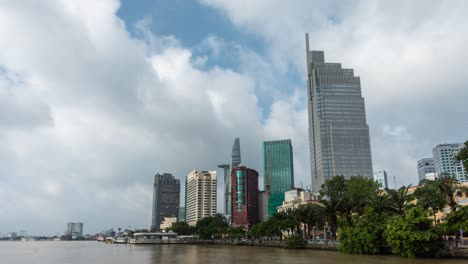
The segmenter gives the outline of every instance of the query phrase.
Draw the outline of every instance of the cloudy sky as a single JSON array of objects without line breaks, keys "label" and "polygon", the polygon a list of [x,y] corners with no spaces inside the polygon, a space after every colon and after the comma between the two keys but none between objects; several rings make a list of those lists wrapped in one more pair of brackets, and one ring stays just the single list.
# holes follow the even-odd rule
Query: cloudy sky
[{"label": "cloudy sky", "polygon": [[153,174],[157,172],[171,172],[181,179],[192,169],[215,170],[218,164],[228,161],[234,137],[240,137],[243,163],[262,172],[261,141],[292,138],[296,184],[310,185],[307,127],[305,44],[304,33],[310,32],[312,49],[324,50],[327,62],[340,62],[360,76],[370,129],[374,169],[383,169],[396,178],[397,185],[415,184],[417,180],[416,160],[431,156],[431,148],[438,143],[466,141],[468,134],[467,108],[468,90],[468,1],[300,1],[176,0],[170,1],[96,0],[25,0],[11,1],[1,0],[0,9],[0,233],[24,229],[33,234],[49,234],[62,233],[68,221],[83,221],[86,234],[117,227],[147,228],[150,224]]}]

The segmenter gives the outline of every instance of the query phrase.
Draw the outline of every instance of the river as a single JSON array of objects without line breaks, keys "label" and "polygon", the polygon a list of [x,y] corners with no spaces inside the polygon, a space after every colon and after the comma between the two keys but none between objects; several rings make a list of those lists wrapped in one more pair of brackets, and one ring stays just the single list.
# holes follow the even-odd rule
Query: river
[{"label": "river", "polygon": [[348,263],[371,264],[395,264],[422,263],[426,264],[437,263],[466,264],[467,260],[449,259],[438,260],[430,259],[410,259],[394,256],[378,256],[346,255],[331,251],[309,250],[291,250],[274,248],[239,246],[184,245],[129,245],[107,244],[90,241],[45,241],[23,242],[0,242],[0,263],[11,264],[47,264],[86,264],[90,263],[109,264],[152,264],[159,263],[163,264],[174,263],[209,264],[213,263],[230,264],[269,263],[285,263],[289,264],[302,263],[312,264],[316,263],[324,264],[335,263],[344,264]]}]

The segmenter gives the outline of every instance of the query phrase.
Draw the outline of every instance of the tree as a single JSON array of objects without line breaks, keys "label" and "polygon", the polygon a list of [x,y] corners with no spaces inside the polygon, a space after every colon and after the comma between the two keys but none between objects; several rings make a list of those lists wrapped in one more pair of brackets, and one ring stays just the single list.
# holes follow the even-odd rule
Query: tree
[{"label": "tree", "polygon": [[313,227],[320,228],[325,224],[325,209],[322,205],[314,204],[305,204],[307,205],[302,205],[294,211],[297,216],[297,219],[304,224],[307,236],[308,237],[310,236],[311,230]]},{"label": "tree", "polygon": [[438,224],[436,223],[436,213],[442,210],[447,205],[447,201],[445,196],[440,190],[438,182],[434,181],[427,181],[423,187],[417,189],[414,193],[414,195],[417,200],[417,205],[422,207],[422,208],[431,210],[434,218],[434,225]]},{"label": "tree", "polygon": [[333,178],[327,179],[321,188],[320,193],[320,202],[323,203],[326,220],[330,228],[332,234],[332,238],[336,240],[336,235],[338,215],[344,207],[345,203],[347,203],[345,194],[347,190],[347,182],[344,176],[334,176]]},{"label": "tree", "polygon": [[340,228],[340,243],[339,250],[344,253],[365,254],[374,254],[379,253],[383,245],[383,233],[385,229],[385,223],[386,217],[382,217],[382,214],[377,213],[373,208],[367,207],[362,215],[354,215],[353,220],[354,224],[353,227],[347,226]]},{"label": "tree", "polygon": [[449,214],[447,215],[446,220],[447,225],[449,230],[453,233],[458,234],[459,230],[462,229],[466,232],[468,232],[468,206],[462,206],[458,207]]},{"label": "tree", "polygon": [[352,176],[347,183],[347,188],[345,193],[346,197],[346,203],[343,204],[343,209],[342,213],[345,215],[349,225],[352,226],[353,224],[351,217],[354,214],[362,215],[366,207],[370,205],[377,197],[379,194],[379,184],[372,179],[367,178],[360,176]]},{"label": "tree", "polygon": [[388,189],[386,190],[388,199],[388,203],[386,207],[390,212],[393,212],[399,214],[403,214],[406,208],[408,207],[407,202],[411,200],[412,196],[407,194],[411,185],[408,186],[403,186],[398,189],[399,190]]},{"label": "tree", "polygon": [[185,222],[175,222],[177,223],[173,223],[171,228],[169,229],[172,231],[178,234],[179,235],[191,235],[195,232],[194,228],[189,225]]},{"label": "tree", "polygon": [[408,257],[422,256],[429,257],[436,257],[445,254],[444,249],[443,242],[438,239],[438,235],[431,223],[432,221],[427,217],[429,212],[421,207],[417,206],[407,210],[404,215],[398,215],[394,216],[387,222],[387,226],[384,232],[384,237],[386,241],[392,248],[392,253]]},{"label": "tree", "polygon": [[461,187],[458,183],[456,179],[449,177],[450,178],[445,178],[437,180],[436,182],[438,186],[440,193],[445,196],[445,198],[452,211],[457,207],[457,203],[456,198],[457,196],[461,196],[463,192],[468,192],[467,188]]},{"label": "tree", "polygon": [[239,238],[244,237],[246,232],[245,231],[243,227],[228,227],[226,230],[226,232],[229,236],[231,238]]},{"label": "tree", "polygon": [[464,148],[462,148],[458,154],[457,153],[457,157],[456,155],[457,160],[461,161],[464,167],[466,172],[468,172],[468,142],[467,140],[464,144]]},{"label": "tree", "polygon": [[228,227],[228,224],[224,216],[220,214],[216,214],[216,215],[208,217],[206,217],[198,221],[196,227],[197,232],[201,239],[219,238],[220,237],[222,232]]}]

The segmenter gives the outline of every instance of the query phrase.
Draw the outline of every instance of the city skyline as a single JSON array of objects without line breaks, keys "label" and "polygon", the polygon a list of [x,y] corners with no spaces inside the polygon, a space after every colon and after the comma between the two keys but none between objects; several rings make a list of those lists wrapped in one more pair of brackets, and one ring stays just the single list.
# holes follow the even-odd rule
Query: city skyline
[{"label": "city skyline", "polygon": [[[327,61],[336,62],[353,69],[356,76],[360,76],[370,134],[373,168],[386,168],[392,188],[395,176],[397,186],[418,184],[417,160],[431,156],[434,145],[449,142],[465,142],[468,129],[464,114],[468,95],[466,74],[468,37],[462,34],[468,27],[468,5],[461,1],[449,5],[436,1],[394,1],[390,2],[358,1],[349,4],[338,1],[268,1],[264,3],[208,0],[166,1],[136,1],[122,0],[80,1],[44,0],[31,5],[21,1],[5,1],[0,4],[0,152],[0,199],[9,202],[0,205],[2,233],[24,229],[31,235],[63,233],[64,223],[77,220],[85,223],[85,232],[93,233],[110,228],[148,228],[151,217],[153,175],[157,172],[171,172],[181,181],[193,169],[214,169],[229,161],[233,138],[242,140],[242,164],[259,171],[261,190],[264,176],[261,145],[263,141],[290,138],[293,144],[295,184],[301,187],[311,185],[307,109],[307,72],[304,55],[304,34],[309,31],[312,49],[325,51]],[[218,213],[223,210],[223,185],[218,179]],[[288,17],[288,23],[273,18]],[[400,14],[395,23],[394,13]]]}]

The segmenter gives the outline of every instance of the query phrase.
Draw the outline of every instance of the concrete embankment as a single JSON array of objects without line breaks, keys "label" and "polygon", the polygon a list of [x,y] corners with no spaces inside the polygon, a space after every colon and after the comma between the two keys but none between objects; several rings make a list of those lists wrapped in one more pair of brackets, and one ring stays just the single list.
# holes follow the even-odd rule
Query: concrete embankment
[{"label": "concrete embankment", "polygon": [[[207,245],[219,245],[240,246],[265,247],[286,248],[286,241],[267,241],[235,240],[168,240],[164,241],[161,241],[149,243],[140,243],[143,244],[184,244]],[[307,244],[305,249],[314,249],[319,250],[338,251],[338,244],[330,242],[325,243],[322,241],[317,242],[309,241]],[[448,252],[450,257],[468,259],[468,245],[459,245],[456,247],[449,247]],[[391,255],[391,250],[387,249],[384,254],[388,254]]]},{"label": "concrete embankment", "polygon": [[[236,245],[247,246],[264,247],[268,247],[285,248],[287,244],[286,241],[255,241],[247,240],[243,241],[229,240],[216,240],[212,243],[214,244],[225,245]],[[336,243],[316,243],[310,242],[306,244],[306,249],[311,249],[330,250],[334,251],[338,250],[338,244]]]}]

